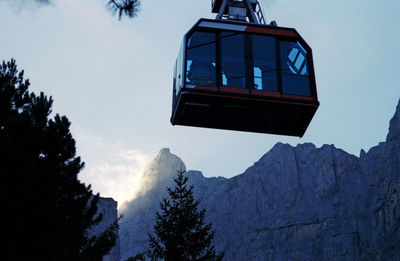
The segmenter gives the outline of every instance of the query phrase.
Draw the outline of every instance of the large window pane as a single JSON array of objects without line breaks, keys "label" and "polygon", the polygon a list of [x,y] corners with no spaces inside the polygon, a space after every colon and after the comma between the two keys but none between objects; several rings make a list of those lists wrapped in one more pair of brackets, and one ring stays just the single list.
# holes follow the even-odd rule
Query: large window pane
[{"label": "large window pane", "polygon": [[225,32],[221,34],[221,53],[222,69],[222,85],[231,87],[246,88],[245,58],[244,35],[236,33],[229,33]]},{"label": "large window pane", "polygon": [[311,96],[307,59],[307,54],[306,50],[302,47],[300,43],[294,42],[281,41],[280,43],[282,76],[282,92],[285,94],[290,94],[306,96]]},{"label": "large window pane", "polygon": [[258,35],[252,35],[253,59],[254,85],[254,89],[261,90],[278,91],[277,76],[276,57],[275,53],[276,51],[275,40],[273,37]]},{"label": "large window pane", "polygon": [[187,44],[186,76],[186,84],[199,85],[216,86],[216,71],[215,64],[216,66],[215,43],[215,33],[195,32],[189,37]]}]

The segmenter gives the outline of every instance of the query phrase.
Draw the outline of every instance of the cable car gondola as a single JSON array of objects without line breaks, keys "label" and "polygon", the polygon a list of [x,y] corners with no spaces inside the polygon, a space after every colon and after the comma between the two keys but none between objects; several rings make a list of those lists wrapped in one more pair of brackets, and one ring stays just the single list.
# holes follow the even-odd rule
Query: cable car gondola
[{"label": "cable car gondola", "polygon": [[213,12],[219,12],[216,19],[200,19],[185,35],[174,67],[172,109],[171,124],[180,125],[275,134],[302,137],[313,117],[319,105],[316,88],[311,48],[294,28],[277,27],[275,23],[265,24],[261,9],[257,0],[214,0],[212,4]]}]

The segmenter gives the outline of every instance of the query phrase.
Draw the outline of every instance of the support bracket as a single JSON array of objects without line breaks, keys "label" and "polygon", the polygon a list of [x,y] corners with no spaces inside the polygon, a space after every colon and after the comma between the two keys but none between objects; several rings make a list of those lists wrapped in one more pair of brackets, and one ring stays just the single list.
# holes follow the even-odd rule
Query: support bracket
[{"label": "support bracket", "polygon": [[257,24],[266,24],[264,17],[263,11],[260,2],[257,0],[212,0],[212,12],[217,13],[216,20],[233,20],[244,21]]}]

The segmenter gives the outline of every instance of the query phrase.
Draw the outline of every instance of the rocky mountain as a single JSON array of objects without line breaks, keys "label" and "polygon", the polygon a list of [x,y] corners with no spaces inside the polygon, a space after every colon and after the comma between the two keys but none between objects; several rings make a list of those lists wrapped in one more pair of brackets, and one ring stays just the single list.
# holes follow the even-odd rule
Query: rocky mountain
[{"label": "rocky mountain", "polygon": [[[223,178],[206,178],[198,171],[187,171],[190,181],[194,186],[195,197],[201,202],[200,207],[205,208],[208,222],[212,222],[216,230],[215,247],[225,252],[225,260],[400,260],[400,100],[396,112],[391,122],[386,141],[379,144],[366,152],[362,150],[359,157],[350,154],[332,145],[324,145],[320,149],[309,143],[293,146],[279,143],[242,174],[229,179]],[[124,217],[121,221],[120,234],[121,261],[147,248],[147,235],[152,232],[155,219],[155,212],[158,208],[160,199],[166,196],[166,186],[172,186],[176,170],[184,167],[184,163],[167,149],[162,149],[144,173],[144,186],[136,198],[123,207]]]},{"label": "rocky mountain", "polygon": [[[106,198],[100,197],[98,204],[98,208],[97,213],[103,215],[101,222],[92,228],[89,232],[90,234],[99,235],[108,228],[118,219],[117,202],[111,198]],[[109,254],[103,257],[103,261],[120,261],[120,243],[119,238],[117,238],[115,246],[110,250]]]}]

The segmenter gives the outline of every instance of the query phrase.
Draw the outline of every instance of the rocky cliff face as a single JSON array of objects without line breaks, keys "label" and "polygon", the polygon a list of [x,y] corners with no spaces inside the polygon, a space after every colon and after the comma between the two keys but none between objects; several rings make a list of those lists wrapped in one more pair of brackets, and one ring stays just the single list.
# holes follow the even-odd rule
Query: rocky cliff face
[{"label": "rocky cliff face", "polygon": [[[117,206],[117,202],[111,198],[104,198],[100,197],[98,204],[98,213],[103,213],[103,218],[101,222],[90,230],[90,233],[97,235],[101,233],[107,229],[112,224],[117,220],[118,216]],[[109,254],[103,257],[103,261],[120,261],[120,242],[118,237],[115,245],[111,250]]]},{"label": "rocky cliff face", "polygon": [[181,159],[170,153],[170,149],[162,149],[154,160],[148,165],[143,175],[142,187],[135,200],[125,204],[122,208],[123,217],[120,223],[121,260],[125,260],[129,257],[133,256],[140,252],[144,251],[148,246],[148,233],[152,232],[155,221],[155,213],[159,208],[160,199],[166,196],[166,186],[172,186],[176,170],[185,169],[185,166]]},{"label": "rocky cliff face", "polygon": [[[225,260],[400,260],[400,101],[395,114],[391,121],[387,140],[372,148],[367,152],[361,151],[359,158],[327,144],[318,149],[312,144],[304,144],[293,147],[289,145],[278,143],[257,162],[242,174],[229,179],[221,178],[205,178],[199,171],[188,171],[190,181],[194,186],[195,197],[201,202],[201,207],[207,209],[207,217],[217,231],[214,243],[218,249],[225,251]],[[147,170],[148,181],[140,196],[126,205],[120,230],[121,246],[121,261],[147,248],[147,234],[152,231],[160,199],[166,195],[166,186],[171,186],[177,169],[184,165],[180,159],[170,153],[168,149],[163,149]]]}]

